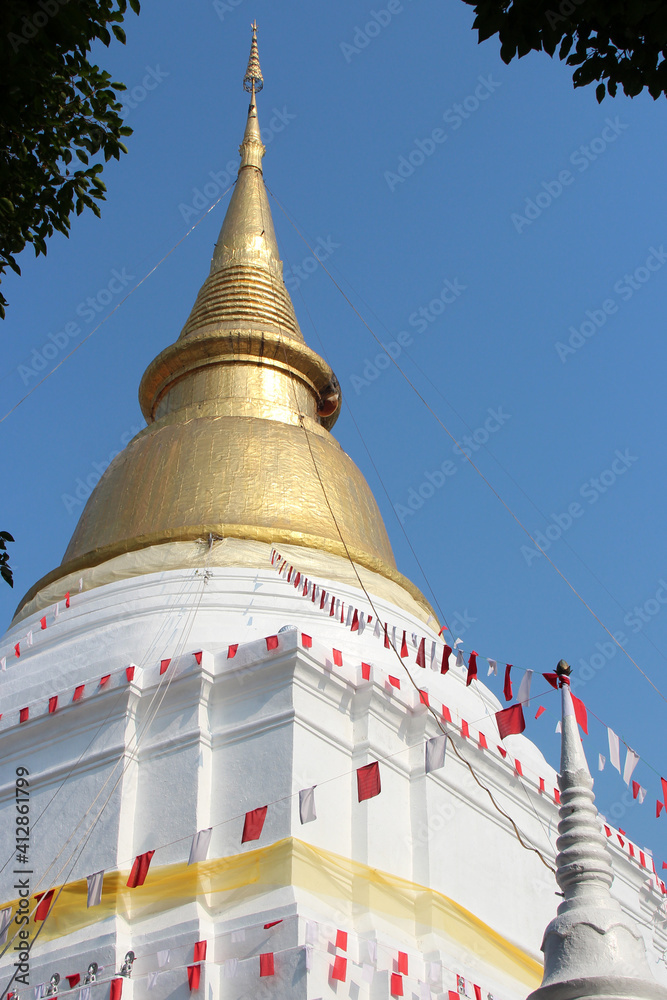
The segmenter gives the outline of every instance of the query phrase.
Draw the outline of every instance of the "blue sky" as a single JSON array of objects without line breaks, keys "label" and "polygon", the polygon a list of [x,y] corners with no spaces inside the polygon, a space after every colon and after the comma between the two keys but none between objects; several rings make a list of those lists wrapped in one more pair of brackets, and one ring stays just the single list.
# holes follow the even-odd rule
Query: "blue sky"
[{"label": "blue sky", "polygon": [[[101,220],[86,215],[74,221],[70,240],[54,236],[45,259],[22,255],[23,276],[3,283],[10,305],[2,336],[2,414],[64,357],[187,232],[235,174],[247,103],[241,84],[248,54],[250,20],[257,17],[264,86],[258,108],[267,146],[264,178],[311,244],[327,245],[327,267],[454,437],[463,441],[481,472],[530,532],[541,532],[548,554],[662,693],[656,693],[525,535],[394,366],[386,370],[375,364],[380,348],[322,270],[311,272],[311,253],[273,202],[274,219],[297,314],[309,345],[327,355],[343,386],[346,407],[334,433],[365,473],[381,507],[400,568],[435,599],[465,648],[542,673],[564,656],[579,675],[574,690],[643,757],[635,776],[649,791],[643,807],[623,800],[625,785],[609,768],[595,780],[600,808],[640,843],[666,858],[665,819],[654,820],[659,774],[667,772],[664,747],[667,635],[664,497],[665,481],[664,303],[667,280],[667,228],[664,221],[665,103],[642,97],[596,103],[593,89],[574,92],[568,68],[536,53],[506,68],[494,39],[477,46],[472,10],[460,1],[412,0],[317,4],[238,0],[144,0],[142,15],[127,17],[128,44],[97,53],[100,63],[128,85],[129,155],[104,169],[108,193]],[[143,424],[137,401],[139,378],[152,357],[177,337],[203,279],[224,213],[226,197],[82,347],[2,423],[5,477],[3,526],[14,534],[15,591],[0,589],[4,622],[31,583],[59,564],[80,512],[86,484]],[[528,733],[557,765],[556,700],[548,694],[540,721],[529,716]],[[592,766],[607,749],[604,729],[593,720],[586,746]]]}]

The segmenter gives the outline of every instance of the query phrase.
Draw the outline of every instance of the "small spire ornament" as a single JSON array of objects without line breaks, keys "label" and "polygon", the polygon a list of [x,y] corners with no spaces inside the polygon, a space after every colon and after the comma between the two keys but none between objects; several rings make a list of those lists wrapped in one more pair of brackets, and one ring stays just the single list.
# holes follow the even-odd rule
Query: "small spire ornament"
[{"label": "small spire ornament", "polygon": [[253,32],[249,59],[245,77],[244,75],[243,86],[245,91],[252,94],[261,92],[263,85],[263,77],[260,66],[258,54],[257,41],[257,25],[255,20],[251,26]]}]

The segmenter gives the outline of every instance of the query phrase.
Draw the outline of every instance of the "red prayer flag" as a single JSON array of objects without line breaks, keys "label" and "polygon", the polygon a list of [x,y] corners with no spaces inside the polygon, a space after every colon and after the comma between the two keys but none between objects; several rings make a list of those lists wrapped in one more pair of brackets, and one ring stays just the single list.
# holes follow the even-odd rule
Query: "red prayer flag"
[{"label": "red prayer flag", "polygon": [[392,648],[389,640],[387,623],[384,623],[384,648]]},{"label": "red prayer flag", "polygon": [[162,659],[160,663],[160,675],[163,675],[169,667],[171,661],[171,657],[166,659]]},{"label": "red prayer flag", "polygon": [[377,796],[381,791],[381,785],[379,767],[379,762],[373,762],[357,769],[358,802]]},{"label": "red prayer flag", "polygon": [[274,953],[270,952],[260,954],[260,977],[273,976],[275,971],[274,964]]},{"label": "red prayer flag", "polygon": [[354,611],[351,626],[351,631],[358,631],[359,627],[359,618],[358,611],[355,607]]},{"label": "red prayer flag", "polygon": [[362,662],[361,666],[362,670],[362,679],[369,681],[370,677],[371,665],[367,663]]},{"label": "red prayer flag", "polygon": [[312,648],[312,637],[302,632],[302,644],[304,648]]},{"label": "red prayer flag", "polygon": [[479,985],[473,984],[473,986],[475,994],[475,1000],[482,1000],[482,993],[481,988]]},{"label": "red prayer flag", "polygon": [[196,962],[205,961],[206,957],[207,947],[207,940],[201,940],[195,943],[194,948],[193,961]]},{"label": "red prayer flag", "polygon": [[449,645],[445,644],[443,649],[443,653],[441,667],[441,674],[446,674],[449,669],[449,658],[452,653],[452,649]]},{"label": "red prayer flag", "polygon": [[556,787],[555,789],[554,787],[554,800],[555,804],[559,805],[561,800],[560,794],[560,790]]},{"label": "red prayer flag", "polygon": [[228,649],[227,658],[230,659],[235,657],[238,649],[239,644],[238,643],[234,644],[229,644]]},{"label": "red prayer flag", "polygon": [[25,707],[20,710],[19,721],[21,724],[29,720],[29,707]]},{"label": "red prayer flag", "polygon": [[290,566],[288,572],[287,581],[288,583],[291,582],[291,578],[293,570],[293,568],[294,567]]},{"label": "red prayer flag", "polygon": [[467,721],[462,719],[461,722],[460,733],[462,738],[470,738],[469,726]]},{"label": "red prayer flag", "polygon": [[40,900],[34,914],[34,922],[45,920],[47,916],[52,903],[55,892],[55,888],[43,893],[35,894],[35,899]]},{"label": "red prayer flag", "polygon": [[132,682],[134,678],[135,670],[135,666],[131,665],[126,668],[126,676],[128,683]]},{"label": "red prayer flag", "polygon": [[403,990],[403,978],[400,974],[392,973],[391,976],[391,982],[390,991],[392,996],[397,997],[401,997],[404,995]]},{"label": "red prayer flag", "polygon": [[100,679],[100,687],[104,687],[110,680],[111,675],[109,674],[102,676]]},{"label": "red prayer flag", "polygon": [[408,975],[408,954],[399,950],[398,954],[397,965],[397,969],[400,974]]},{"label": "red prayer flag", "polygon": [[343,662],[342,657],[342,652],[334,648],[333,651],[333,660],[334,664],[338,666],[342,666]]},{"label": "red prayer flag", "polygon": [[477,655],[475,651],[471,651],[469,659],[467,677],[466,682],[466,686],[469,686],[473,680],[477,678]]},{"label": "red prayer flag", "polygon": [[80,700],[83,696],[85,685],[78,685],[75,689],[73,697],[73,702]]},{"label": "red prayer flag", "polygon": [[576,720],[585,734],[588,735],[588,728],[587,711],[584,703],[573,694],[571,696],[575,714]]},{"label": "red prayer flag", "polygon": [[121,1000],[123,984],[123,977],[118,977],[111,980],[110,987],[110,995],[109,1000]]},{"label": "red prayer flag", "polygon": [[515,768],[517,775],[522,776],[523,776],[523,773],[521,763],[518,759],[515,759]]},{"label": "red prayer flag", "polygon": [[401,649],[400,653],[401,657],[408,657],[408,649],[406,637],[406,630],[403,630],[403,633],[401,645]]},{"label": "red prayer flag", "polygon": [[667,779],[661,778],[661,782],[663,794],[663,803],[667,810]]},{"label": "red prayer flag", "polygon": [[449,708],[443,704],[442,707],[442,718],[443,722],[451,724],[452,722],[451,714]]},{"label": "red prayer flag", "polygon": [[664,806],[664,805],[660,800],[656,800],[656,818],[660,818],[659,817]]},{"label": "red prayer flag", "polygon": [[264,925],[264,929],[269,929],[283,922],[283,921],[282,917],[281,919],[274,921],[268,923]]},{"label": "red prayer flag", "polygon": [[299,585],[301,577],[301,576],[300,572],[297,572],[294,582],[294,586],[295,588]]},{"label": "red prayer flag", "polygon": [[335,980],[344,982],[346,978],[347,959],[343,956],[339,955],[335,958],[331,973],[331,978]]},{"label": "red prayer flag", "polygon": [[139,855],[135,859],[126,885],[131,888],[139,887],[143,885],[147,876],[152,858],[155,852],[152,850]]},{"label": "red prayer flag", "polygon": [[188,985],[191,992],[199,988],[201,973],[201,967],[198,963],[193,965],[187,965],[187,971]]},{"label": "red prayer flag", "polygon": [[539,719],[540,717],[545,711],[546,710],[544,706],[539,706],[535,716],[535,719]]},{"label": "red prayer flag", "polygon": [[202,661],[202,651],[198,651],[193,653],[196,661],[198,665],[201,665]]},{"label": "red prayer flag", "polygon": [[421,667],[425,668],[426,665],[425,660],[425,639],[423,636],[420,641],[416,658],[416,664]]},{"label": "red prayer flag", "polygon": [[341,624],[345,624],[344,603],[342,600],[341,603],[341,615],[340,620]]},{"label": "red prayer flag", "polygon": [[273,635],[266,638],[266,642],[267,652],[278,648],[278,635]]},{"label": "red prayer flag", "polygon": [[558,674],[551,672],[547,673],[541,674],[554,689],[558,689]]},{"label": "red prayer flag", "polygon": [[540,793],[545,793],[545,779],[541,777],[539,779],[539,789]]},{"label": "red prayer flag", "polygon": [[42,630],[45,630],[47,627],[46,620],[46,616],[45,616],[40,619],[40,625]]},{"label": "red prayer flag", "polygon": [[340,948],[341,950],[346,951],[347,949],[348,936],[346,932],[340,929],[337,929],[335,945],[336,948]]},{"label": "red prayer flag", "polygon": [[429,705],[429,696],[427,691],[423,690],[419,690],[420,703],[428,707]]},{"label": "red prayer flag", "polygon": [[67,975],[64,977],[67,979],[70,989],[74,989],[80,981],[80,974],[79,973]]},{"label": "red prayer flag", "polygon": [[512,700],[512,684],[510,674],[511,674],[512,664],[507,664],[506,666],[504,682],[504,686],[503,690],[505,699],[508,702]]},{"label": "red prayer flag", "polygon": [[70,592],[68,591],[65,596],[65,604],[66,608],[70,608]]},{"label": "red prayer flag", "polygon": [[326,591],[322,589],[320,605],[320,609],[321,611],[324,607],[326,596]]},{"label": "red prayer flag", "polygon": [[525,729],[525,722],[522,705],[518,703],[495,713],[501,739],[503,740],[509,735],[522,733]]},{"label": "red prayer flag", "polygon": [[448,993],[448,1000],[460,1000],[460,998],[458,992],[456,991],[449,990]]},{"label": "red prayer flag", "polygon": [[641,786],[640,785],[637,781],[633,780],[632,781],[632,785],[633,799],[637,799],[639,792]]},{"label": "red prayer flag", "polygon": [[332,594],[331,601],[331,605],[329,615],[330,617],[334,616],[335,610],[335,598]]},{"label": "red prayer flag", "polygon": [[56,712],[58,705],[58,697],[59,696],[55,695],[49,698],[48,709],[49,714],[52,714]]},{"label": "red prayer flag", "polygon": [[479,738],[478,743],[479,749],[488,749],[487,741],[484,733],[480,731],[479,734]]},{"label": "red prayer flag", "polygon": [[507,752],[503,746],[498,745],[497,748],[503,758],[507,758]]},{"label": "red prayer flag", "polygon": [[242,838],[242,843],[259,839],[261,835],[267,812],[268,806],[264,806],[248,811],[245,816]]},{"label": "red prayer flag", "polygon": [[15,656],[19,658],[21,654],[20,649],[20,642],[17,642],[14,647],[15,651]]},{"label": "red prayer flag", "polygon": [[400,680],[397,678],[389,674],[388,679],[390,685],[399,689],[400,689]]}]

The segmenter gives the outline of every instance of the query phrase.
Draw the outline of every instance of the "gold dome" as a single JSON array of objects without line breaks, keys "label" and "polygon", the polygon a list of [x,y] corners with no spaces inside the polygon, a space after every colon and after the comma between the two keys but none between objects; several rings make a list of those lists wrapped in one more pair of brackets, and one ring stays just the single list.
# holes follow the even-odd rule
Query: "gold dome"
[{"label": "gold dome", "polygon": [[148,424],[110,464],[88,501],[59,568],[39,582],[23,600],[22,606],[49,583],[121,555],[151,546],[215,536],[305,546],[344,556],[402,585],[425,607],[429,607],[417,589],[398,573],[381,515],[363,475],[329,432],[340,409],[340,387],[330,367],[305,344],[286,288],[262,173],[263,146],[258,125],[255,92],[261,81],[255,34],[245,83],[251,94],[238,177],[214,252],[210,272],[177,341],[155,358],[142,378],[138,397]]}]

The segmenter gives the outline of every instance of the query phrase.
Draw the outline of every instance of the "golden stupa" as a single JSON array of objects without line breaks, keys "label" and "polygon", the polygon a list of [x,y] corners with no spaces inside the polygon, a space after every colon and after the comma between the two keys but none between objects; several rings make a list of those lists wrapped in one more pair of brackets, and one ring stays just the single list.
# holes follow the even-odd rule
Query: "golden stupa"
[{"label": "golden stupa", "polygon": [[[386,580],[385,595],[397,601],[408,594],[423,618],[431,612],[421,593],[397,569],[380,512],[363,475],[329,432],[340,412],[341,394],[337,378],[322,358],[306,346],[285,284],[262,171],[264,152],[257,115],[256,94],[263,87],[254,26],[251,52],[244,82],[250,101],[237,180],[212,258],[210,272],[177,341],[158,355],[142,377],[138,398],[148,426],[114,459],[89,498],[61,564],[33,587],[18,607],[22,616],[48,604],[69,580],[84,589],[143,572],[192,564],[197,559],[190,549],[173,543],[243,539],[266,545],[300,546],[309,571],[356,583],[350,561]],[[258,553],[227,545],[213,564],[252,564]],[[329,554],[327,561],[314,560],[307,549]],[[140,559],[121,558],[132,553],[144,553]]]}]

